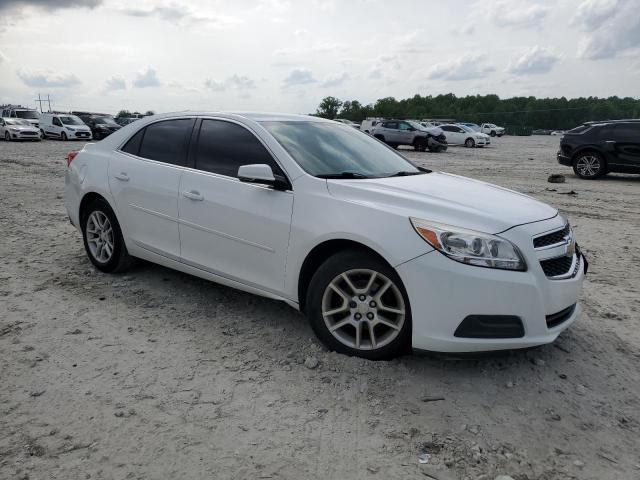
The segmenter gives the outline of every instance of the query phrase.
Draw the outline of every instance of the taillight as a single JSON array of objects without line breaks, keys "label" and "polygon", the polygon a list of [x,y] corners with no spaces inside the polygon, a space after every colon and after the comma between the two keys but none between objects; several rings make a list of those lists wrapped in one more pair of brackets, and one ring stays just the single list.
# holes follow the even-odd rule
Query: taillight
[{"label": "taillight", "polygon": [[66,158],[67,164],[68,168],[69,167],[71,163],[78,154],[81,151],[77,150],[75,150],[68,153]]}]

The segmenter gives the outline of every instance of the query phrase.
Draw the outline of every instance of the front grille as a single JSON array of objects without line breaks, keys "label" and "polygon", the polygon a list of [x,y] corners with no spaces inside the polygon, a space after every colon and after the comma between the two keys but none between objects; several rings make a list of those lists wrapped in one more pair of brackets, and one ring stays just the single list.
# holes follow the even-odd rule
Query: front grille
[{"label": "front grille", "polygon": [[89,135],[89,133],[87,132],[76,132],[75,135],[77,137],[88,137]]},{"label": "front grille", "polygon": [[570,227],[567,223],[564,228],[560,230],[555,231],[548,234],[537,237],[533,239],[534,248],[541,248],[556,244],[563,242],[565,237],[570,234]]},{"label": "front grille", "polygon": [[573,261],[573,255],[569,256],[564,256],[540,261],[540,264],[544,272],[547,277],[553,277],[565,275],[570,271]]},{"label": "front grille", "polygon": [[554,314],[548,315],[546,316],[546,320],[547,328],[551,329],[556,327],[563,323],[572,315],[576,308],[576,304],[574,304],[566,308],[561,311]]},{"label": "front grille", "polygon": [[26,132],[21,132],[21,135],[26,136],[35,136],[39,134],[37,132],[25,131]]}]

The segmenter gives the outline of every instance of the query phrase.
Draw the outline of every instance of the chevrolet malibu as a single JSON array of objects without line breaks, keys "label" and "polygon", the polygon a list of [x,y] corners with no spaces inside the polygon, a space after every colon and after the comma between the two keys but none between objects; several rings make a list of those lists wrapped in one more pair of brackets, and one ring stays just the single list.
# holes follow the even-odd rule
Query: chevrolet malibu
[{"label": "chevrolet malibu", "polygon": [[531,347],[551,342],[581,314],[578,299],[587,266],[567,220],[552,207],[527,196],[483,182],[418,167],[376,139],[349,126],[313,117],[256,113],[182,113],[148,116],[67,157],[65,204],[71,221],[81,232],[89,260],[102,272],[121,272],[137,257],[248,292],[283,301],[305,313],[318,337],[331,350],[372,359],[390,358],[412,349],[446,352],[483,351]]}]

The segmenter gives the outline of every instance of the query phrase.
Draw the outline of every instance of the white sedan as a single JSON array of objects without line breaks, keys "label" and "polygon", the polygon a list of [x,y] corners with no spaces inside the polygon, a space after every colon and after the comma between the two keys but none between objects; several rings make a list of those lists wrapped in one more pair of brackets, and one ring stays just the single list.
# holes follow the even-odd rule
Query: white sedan
[{"label": "white sedan", "polygon": [[0,137],[7,141],[18,140],[25,140],[40,141],[41,137],[40,130],[26,120],[15,118],[0,118]]},{"label": "white sedan", "polygon": [[146,117],[67,157],[65,204],[71,221],[81,233],[89,260],[102,272],[121,272],[137,257],[229,286],[282,301],[304,312],[317,336],[331,350],[372,359],[390,358],[412,349],[451,352],[522,348],[551,342],[581,314],[578,300],[587,266],[568,223],[554,208],[525,195],[475,180],[418,167],[398,153],[360,130],[315,117],[274,114],[186,112]]},{"label": "white sedan", "polygon": [[482,147],[489,144],[488,140],[488,135],[475,131],[469,127],[463,125],[451,124],[446,124],[438,126],[444,131],[448,145],[463,145],[468,148],[477,147]]}]

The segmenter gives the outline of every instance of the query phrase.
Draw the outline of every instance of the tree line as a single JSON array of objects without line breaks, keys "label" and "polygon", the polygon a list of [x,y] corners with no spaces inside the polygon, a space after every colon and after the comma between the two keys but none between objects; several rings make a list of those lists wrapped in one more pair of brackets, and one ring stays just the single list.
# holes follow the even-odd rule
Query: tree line
[{"label": "tree line", "polygon": [[450,119],[478,123],[488,122],[515,128],[562,130],[569,129],[587,121],[640,117],[640,99],[613,96],[608,98],[584,97],[569,99],[564,97],[556,98],[517,97],[502,99],[496,95],[472,95],[460,97],[451,93],[437,96],[422,96],[417,94],[410,98],[397,100],[393,97],[380,98],[373,104],[364,105],[357,100],[342,100],[331,96],[323,98],[314,115],[326,118],[342,118],[360,122],[368,117],[377,117],[407,119]]}]

